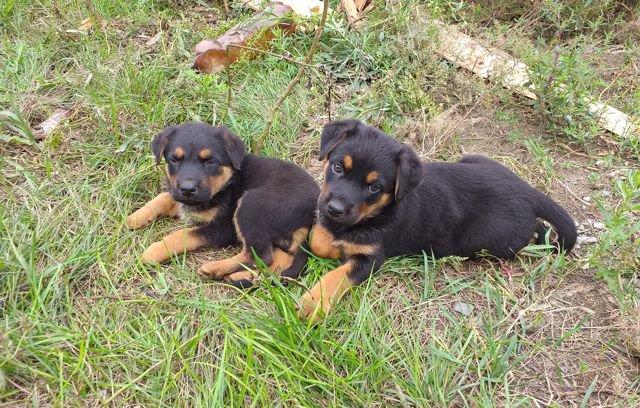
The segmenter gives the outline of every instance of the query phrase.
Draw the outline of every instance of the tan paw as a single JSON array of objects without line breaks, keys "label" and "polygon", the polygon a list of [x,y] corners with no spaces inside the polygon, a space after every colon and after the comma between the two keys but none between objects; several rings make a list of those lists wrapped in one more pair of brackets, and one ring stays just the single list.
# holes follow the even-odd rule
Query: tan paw
[{"label": "tan paw", "polygon": [[229,264],[228,259],[218,261],[210,262],[201,265],[197,272],[198,276],[202,279],[207,280],[222,280],[225,276],[229,274]]},{"label": "tan paw", "polygon": [[153,213],[149,208],[143,207],[133,213],[127,217],[126,222],[126,226],[130,229],[138,229],[143,227],[149,224],[155,217]]},{"label": "tan paw", "polygon": [[164,242],[160,241],[151,244],[143,253],[141,257],[142,261],[146,263],[162,263],[169,259],[171,255],[170,255]]},{"label": "tan paw", "polygon": [[224,281],[234,286],[244,288],[248,288],[252,286],[256,281],[258,277],[257,273],[254,271],[248,271],[247,270],[243,271],[235,272],[224,277]]},{"label": "tan paw", "polygon": [[324,318],[330,310],[330,306],[328,302],[323,302],[325,303],[324,307],[320,304],[320,300],[315,298],[311,291],[307,291],[302,297],[299,304],[298,314],[299,318],[304,319],[311,322],[315,322]]},{"label": "tan paw", "polygon": [[206,263],[201,266],[197,272],[198,276],[203,279],[208,280],[212,279],[217,280],[222,280],[225,276],[238,271],[243,267],[241,265],[251,260],[250,256],[248,256],[246,252],[242,252],[229,258]]}]

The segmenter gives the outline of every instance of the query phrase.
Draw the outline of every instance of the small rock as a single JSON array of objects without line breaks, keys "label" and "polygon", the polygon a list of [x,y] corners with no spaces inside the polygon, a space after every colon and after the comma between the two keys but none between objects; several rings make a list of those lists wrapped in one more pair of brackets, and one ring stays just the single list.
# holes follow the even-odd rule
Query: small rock
[{"label": "small rock", "polygon": [[592,200],[590,196],[585,196],[584,198],[583,196],[583,201],[587,202],[588,203],[592,201],[590,200]]},{"label": "small rock", "polygon": [[609,197],[611,196],[611,192],[607,190],[603,190],[602,193],[603,196],[605,197]]},{"label": "small rock", "polygon": [[596,166],[603,166],[605,163],[605,161],[603,160],[599,160],[595,162]]},{"label": "small rock", "polygon": [[578,236],[577,241],[578,244],[584,244],[586,245],[593,244],[597,243],[597,238],[593,236]]},{"label": "small rock", "polygon": [[601,222],[595,222],[592,224],[594,229],[599,230],[603,230],[605,228],[605,224]]},{"label": "small rock", "polygon": [[453,310],[465,316],[469,316],[472,312],[473,310],[473,306],[469,304],[463,302],[457,301],[453,306]]}]

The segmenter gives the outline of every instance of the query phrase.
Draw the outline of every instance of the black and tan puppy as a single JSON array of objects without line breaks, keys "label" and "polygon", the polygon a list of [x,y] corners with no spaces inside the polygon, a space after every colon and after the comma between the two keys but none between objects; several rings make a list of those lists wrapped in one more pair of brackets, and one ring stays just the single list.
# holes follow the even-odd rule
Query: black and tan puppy
[{"label": "black and tan puppy", "polygon": [[246,154],[243,141],[225,127],[214,127],[200,123],[193,122],[166,128],[153,139],[152,149],[158,163],[165,157],[169,191],[162,193],[127,218],[127,227],[134,229],[144,226],[160,216],[185,217],[196,222],[196,227],[179,230],[152,244],[144,251],[142,258],[145,262],[160,263],[175,255],[207,246],[220,247],[242,244],[242,251],[233,257],[203,265],[198,272],[201,278],[223,280],[241,287],[249,286],[255,274],[244,267],[254,268],[254,253],[274,272],[290,278],[296,278],[306,263],[307,255],[301,248],[312,225],[319,190],[312,177],[299,167],[282,161]]},{"label": "black and tan puppy", "polygon": [[538,218],[549,221],[558,233],[559,248],[570,251],[576,240],[576,226],[565,210],[545,195],[529,185],[501,164],[483,156],[466,156],[456,163],[422,163],[410,147],[400,143],[378,130],[354,120],[334,121],[324,128],[321,138],[320,159],[326,160],[324,185],[318,201],[318,223],[311,232],[311,249],[317,256],[343,259],[343,264],[323,277],[312,289],[303,296],[300,313],[305,317],[313,317],[317,311],[327,313],[349,288],[362,282],[381,266],[385,258],[405,254],[418,254],[424,251],[437,257],[453,255],[471,257],[483,250],[498,258],[510,258],[527,245],[537,231],[539,242],[543,242],[546,230]]}]

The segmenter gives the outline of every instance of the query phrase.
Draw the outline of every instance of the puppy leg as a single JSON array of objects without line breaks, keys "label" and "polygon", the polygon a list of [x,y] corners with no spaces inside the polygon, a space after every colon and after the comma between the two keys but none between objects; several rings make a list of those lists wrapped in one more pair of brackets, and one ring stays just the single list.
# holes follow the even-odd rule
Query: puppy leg
[{"label": "puppy leg", "polygon": [[178,202],[174,201],[170,193],[164,192],[145,204],[144,206],[127,217],[126,224],[129,229],[137,229],[145,226],[157,218],[162,216],[177,217],[179,214],[179,207]]},{"label": "puppy leg", "polygon": [[242,252],[232,257],[225,259],[211,262],[203,264],[199,269],[197,273],[203,280],[221,280],[230,275],[245,268],[243,265],[250,267],[249,265],[253,265],[253,259],[250,250],[243,248]]},{"label": "puppy leg", "polygon": [[349,257],[346,262],[323,276],[317,284],[303,295],[300,302],[299,317],[306,319],[313,322],[325,317],[335,305],[353,286],[357,286],[368,278],[373,273],[379,269],[384,259],[384,255],[380,253],[371,256],[359,255]]},{"label": "puppy leg", "polygon": [[303,295],[300,302],[299,317],[312,321],[318,320],[327,315],[336,302],[356,284],[350,280],[349,275],[353,269],[354,263],[348,260],[348,262],[329,272],[321,278],[319,282]]},{"label": "puppy leg", "polygon": [[310,244],[310,248],[313,254],[322,258],[339,259],[341,255],[339,248],[333,245],[334,241],[333,235],[325,228],[320,225],[314,225],[311,231]]},{"label": "puppy leg", "polygon": [[[268,267],[271,272],[278,276],[283,276],[292,279],[297,278],[303,266],[301,259],[306,261],[307,257],[303,251],[299,251],[294,255],[288,253],[279,248],[274,248],[273,253],[273,261]],[[224,277],[225,281],[235,286],[242,288],[250,288],[259,276],[259,271],[253,270],[244,270],[229,274]]]},{"label": "puppy leg", "polygon": [[174,232],[166,236],[160,241],[155,242],[146,249],[142,255],[142,260],[146,263],[160,263],[164,262],[174,255],[180,254],[198,249],[207,243],[201,227],[197,228],[182,229]]},{"label": "puppy leg", "polygon": [[[307,238],[309,230],[303,227],[294,231],[290,238],[290,243],[286,251],[277,247],[271,247],[271,250],[256,251],[257,254],[263,254],[259,257],[268,265],[269,270],[277,276],[283,276],[289,278],[297,278],[306,262],[307,255],[300,247]],[[259,274],[259,271],[240,271],[227,276],[225,280],[233,285],[245,288],[252,286],[252,283]],[[250,234],[251,238],[258,237],[258,235]],[[271,262],[267,263],[269,258]]]}]

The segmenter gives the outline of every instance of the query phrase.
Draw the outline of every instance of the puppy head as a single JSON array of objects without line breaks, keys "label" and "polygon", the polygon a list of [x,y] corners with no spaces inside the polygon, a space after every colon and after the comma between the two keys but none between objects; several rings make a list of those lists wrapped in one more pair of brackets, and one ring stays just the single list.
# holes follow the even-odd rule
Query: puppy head
[{"label": "puppy head", "polygon": [[225,127],[215,127],[201,123],[191,122],[180,125],[169,126],[156,136],[150,145],[158,163],[164,158],[166,162],[166,170],[170,183],[172,196],[177,201],[190,205],[196,205],[206,203],[227,185],[235,171],[239,170],[245,154],[245,146],[241,139]]},{"label": "puppy head", "polygon": [[323,189],[318,201],[318,207],[321,217],[346,226],[351,226],[377,215],[384,209],[402,199],[418,186],[423,176],[423,166],[416,154],[410,147],[400,143],[377,129],[365,125],[355,120],[333,121],[324,128],[321,138],[320,159],[325,161],[325,175]]}]

